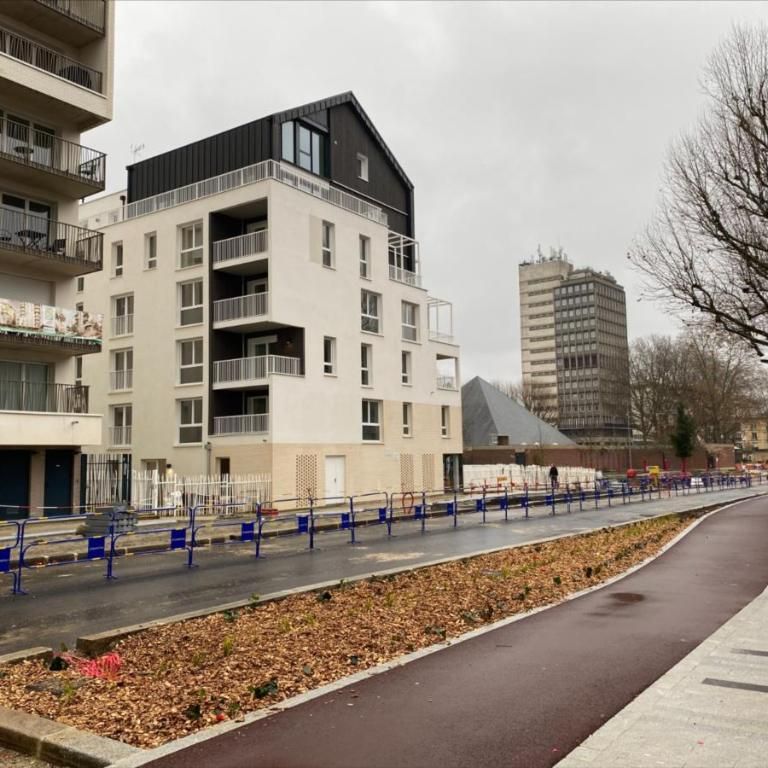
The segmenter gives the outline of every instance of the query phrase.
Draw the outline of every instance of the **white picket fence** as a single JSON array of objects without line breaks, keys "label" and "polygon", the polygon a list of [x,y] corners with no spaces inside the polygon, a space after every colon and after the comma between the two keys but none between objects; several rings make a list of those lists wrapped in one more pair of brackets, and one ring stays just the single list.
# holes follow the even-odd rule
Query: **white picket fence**
[{"label": "white picket fence", "polygon": [[[465,464],[463,468],[464,485],[465,489],[485,486],[489,488],[505,485],[522,488],[526,485],[531,489],[544,488],[549,482],[549,476],[550,466],[543,466],[533,465],[523,466],[514,464],[508,465],[477,465]],[[589,467],[558,467],[558,481],[561,486],[578,483],[589,484],[594,482],[596,471]]]},{"label": "white picket fence", "polygon": [[245,511],[252,511],[257,503],[271,499],[271,476],[267,474],[229,475],[168,476],[160,474],[157,470],[147,471],[134,470],[132,474],[131,503],[138,510],[157,510],[157,516],[174,516],[186,514],[189,507],[196,506],[220,515],[236,515]]}]

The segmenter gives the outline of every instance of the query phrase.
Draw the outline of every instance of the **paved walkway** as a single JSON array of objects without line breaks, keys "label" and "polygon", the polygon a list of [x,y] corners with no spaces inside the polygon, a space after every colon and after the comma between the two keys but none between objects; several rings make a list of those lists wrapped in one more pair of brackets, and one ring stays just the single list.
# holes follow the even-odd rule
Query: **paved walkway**
[{"label": "paved walkway", "polygon": [[559,763],[558,768],[749,768],[764,768],[768,763],[768,589],[757,598]]},{"label": "paved walkway", "polygon": [[[269,539],[264,548],[265,557],[255,562],[252,545],[220,546],[195,554],[200,567],[191,571],[185,568],[186,552],[120,558],[114,565],[118,581],[106,582],[103,562],[64,564],[50,568],[26,571],[24,584],[30,595],[16,596],[0,593],[0,654],[43,644],[57,649],[62,642],[71,647],[78,636],[207,608],[219,604],[298,587],[472,553],[491,548],[520,545],[538,539],[586,531],[639,518],[717,504],[766,491],[766,486],[677,496],[654,501],[623,504],[618,499],[611,508],[586,504],[584,510],[566,514],[562,508],[554,518],[543,508],[532,508],[530,520],[522,519],[520,509],[512,510],[506,524],[500,511],[488,511],[486,526],[480,523],[481,514],[460,515],[458,529],[453,530],[450,516],[426,520],[426,534],[420,534],[420,522],[396,523],[393,538],[387,538],[385,525],[358,529],[358,545],[350,546],[348,531],[317,534],[315,551],[307,551],[307,535]],[[10,585],[10,578],[0,579],[0,588]]]},{"label": "paved walkway", "polygon": [[[754,498],[711,516],[655,561],[612,585],[424,657],[416,661],[155,760],[152,768],[275,766],[283,768],[429,768],[476,765],[485,768],[542,768],[552,766],[670,669],[764,590],[768,579],[768,501]],[[729,701],[743,727],[752,718],[766,716],[765,703],[748,691],[708,686],[705,694]],[[716,657],[701,669],[709,677],[748,682],[760,675],[746,673],[746,665],[765,664],[765,657],[744,657],[733,662],[744,667],[725,668]],[[720,731],[719,756],[732,760],[718,766],[738,764],[725,741],[737,726],[735,716],[730,731]],[[668,726],[662,716],[644,737],[663,742]],[[765,649],[765,641],[753,636],[738,641],[753,650]],[[637,767],[634,751],[623,765]],[[716,728],[716,715],[710,715],[709,728]]]}]

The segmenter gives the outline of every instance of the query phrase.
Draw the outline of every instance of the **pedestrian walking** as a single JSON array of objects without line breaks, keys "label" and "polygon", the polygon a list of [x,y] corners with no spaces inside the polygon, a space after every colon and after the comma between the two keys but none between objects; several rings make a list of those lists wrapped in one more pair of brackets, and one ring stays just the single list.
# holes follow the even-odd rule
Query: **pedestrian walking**
[{"label": "pedestrian walking", "polygon": [[558,478],[559,474],[558,469],[554,463],[550,468],[549,472],[550,484],[553,491],[558,487]]}]

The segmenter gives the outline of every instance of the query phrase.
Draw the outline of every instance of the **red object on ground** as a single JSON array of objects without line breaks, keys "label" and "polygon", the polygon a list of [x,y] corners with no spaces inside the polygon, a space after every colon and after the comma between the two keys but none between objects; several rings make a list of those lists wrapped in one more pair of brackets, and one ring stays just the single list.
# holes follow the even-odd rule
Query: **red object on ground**
[{"label": "red object on ground", "polygon": [[637,474],[637,470],[633,468],[629,468],[626,472],[626,477],[630,479],[635,478]]}]

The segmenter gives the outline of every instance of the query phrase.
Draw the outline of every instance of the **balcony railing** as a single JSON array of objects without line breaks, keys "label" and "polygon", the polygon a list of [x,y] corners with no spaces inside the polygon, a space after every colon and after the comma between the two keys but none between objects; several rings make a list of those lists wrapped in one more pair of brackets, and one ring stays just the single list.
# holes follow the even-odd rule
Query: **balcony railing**
[{"label": "balcony railing", "polygon": [[0,206],[0,248],[12,248],[53,260],[73,263],[77,262],[95,269],[102,269],[103,234],[72,225],[58,222],[42,216],[29,214],[20,209],[7,206]]},{"label": "balcony railing", "polygon": [[213,362],[213,384],[219,384],[243,382],[264,379],[273,374],[296,376],[301,376],[301,362],[300,358],[271,355],[248,357]]},{"label": "balcony railing", "polygon": [[213,261],[214,265],[264,252],[268,250],[268,229],[213,242]]},{"label": "balcony railing", "polygon": [[273,179],[380,224],[388,226],[388,216],[381,208],[333,187],[318,178],[301,173],[291,167],[274,160],[268,160],[207,179],[126,205],[97,215],[99,227],[149,214],[269,179]]},{"label": "balcony railing", "polygon": [[67,80],[94,92],[102,93],[102,73],[40,44],[4,28],[0,27],[0,53],[8,56]]},{"label": "balcony railing", "polygon": [[22,123],[0,116],[0,154],[19,163],[73,179],[93,186],[95,190],[103,190],[105,183],[105,154],[69,141]]},{"label": "balcony railing", "polygon": [[451,390],[457,390],[457,379],[453,376],[438,376],[436,381],[438,389]]},{"label": "balcony railing", "polygon": [[105,29],[105,0],[37,0],[40,4],[48,6],[84,25],[103,33]]},{"label": "balcony railing", "polygon": [[110,429],[110,445],[116,447],[131,446],[132,430],[132,426],[112,426]]},{"label": "balcony railing", "polygon": [[125,314],[127,315],[112,316],[112,336],[121,336],[133,334],[133,322],[134,314]]},{"label": "balcony railing", "polygon": [[421,275],[419,274],[391,264],[389,266],[389,279],[395,281],[414,287],[421,287]]},{"label": "balcony railing", "polygon": [[48,383],[35,383],[24,381],[1,381],[0,386],[0,410],[7,411],[17,411],[59,413],[88,413],[88,387],[80,385],[71,385]]},{"label": "balcony railing", "polygon": [[229,416],[214,417],[213,424],[213,435],[249,434],[254,434],[267,433],[269,428],[269,418],[268,414],[246,414]]},{"label": "balcony railing", "polygon": [[264,316],[268,313],[268,293],[264,292],[215,301],[213,306],[214,310],[214,322],[223,322],[246,319]]},{"label": "balcony railing", "polygon": [[132,388],[133,380],[133,372],[132,368],[127,370],[118,370],[110,372],[110,390],[124,390]]}]

